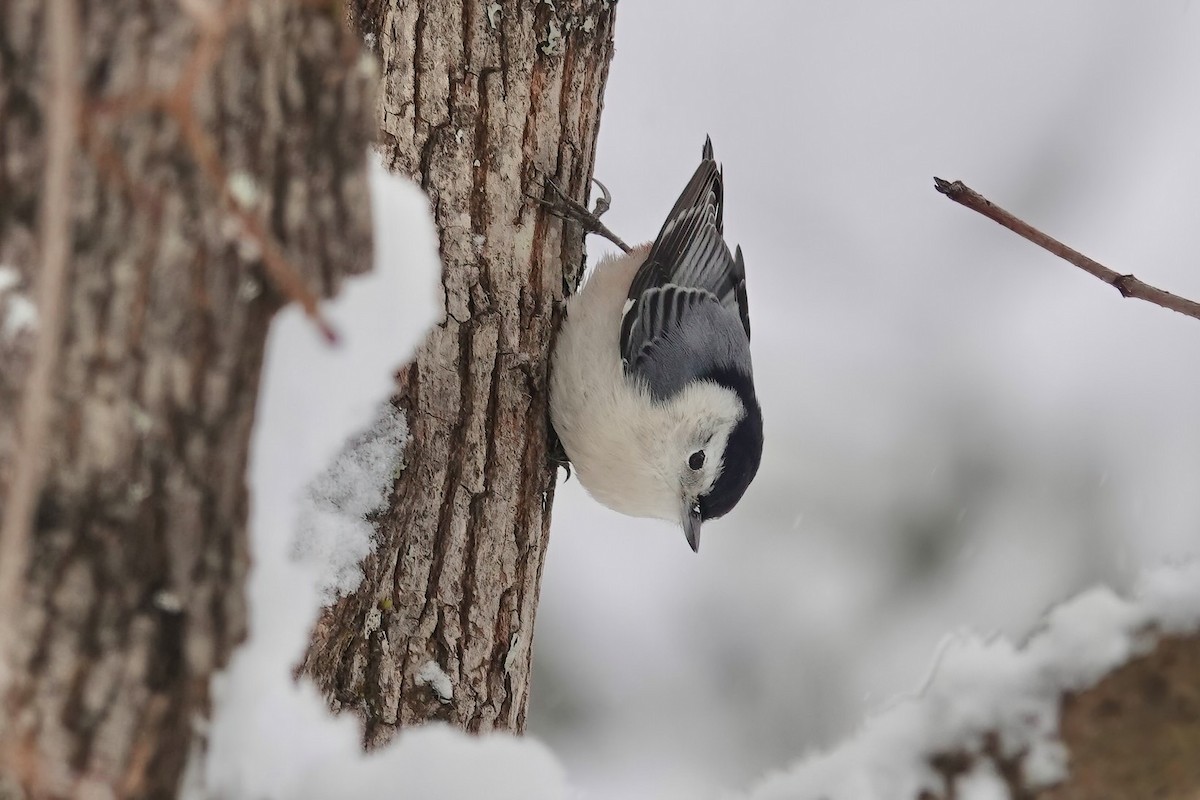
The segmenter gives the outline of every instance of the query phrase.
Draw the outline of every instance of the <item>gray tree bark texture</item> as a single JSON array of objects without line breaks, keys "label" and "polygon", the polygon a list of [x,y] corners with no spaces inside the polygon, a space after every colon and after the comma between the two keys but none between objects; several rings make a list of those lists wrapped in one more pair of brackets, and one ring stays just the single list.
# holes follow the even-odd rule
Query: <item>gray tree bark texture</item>
[{"label": "gray tree bark texture", "polygon": [[[44,408],[49,416],[29,520],[20,528],[28,557],[15,566],[8,646],[1,655],[8,670],[0,718],[0,796],[25,798],[174,798],[187,757],[208,710],[210,678],[245,633],[247,453],[267,329],[289,271],[294,279],[286,294],[332,294],[344,275],[370,268],[370,224],[365,155],[377,128],[372,117],[375,76],[336,4],[228,0],[160,3],[58,1],[80,29],[69,78],[80,100],[66,209],[69,237],[60,336],[45,344],[57,354]],[[47,113],[55,90],[48,79],[47,39],[63,34],[48,22],[46,0],[8,0],[0,5],[0,265],[21,278],[0,295],[0,509],[15,502],[25,436],[20,401],[33,370],[41,327],[5,331],[5,320],[45,277],[38,266],[51,242],[39,241],[39,204],[47,169]]]},{"label": "gray tree bark texture", "polygon": [[[381,56],[384,88],[378,110],[383,154],[390,167],[415,178],[429,195],[440,236],[446,315],[400,375],[396,404],[406,413],[412,436],[389,507],[377,517],[377,549],[364,563],[365,580],[357,591],[329,608],[318,624],[304,666],[336,708],[352,709],[364,717],[366,746],[382,744],[404,725],[438,719],[471,731],[525,729],[533,630],[555,478],[546,453],[548,359],[565,289],[576,282],[583,258],[581,230],[548,214],[527,196],[542,197],[544,177],[556,178],[574,198],[587,195],[612,44],[615,5],[607,0],[421,2],[417,0],[356,0],[350,10],[366,40]],[[429,678],[436,666],[450,678],[450,694]]]}]

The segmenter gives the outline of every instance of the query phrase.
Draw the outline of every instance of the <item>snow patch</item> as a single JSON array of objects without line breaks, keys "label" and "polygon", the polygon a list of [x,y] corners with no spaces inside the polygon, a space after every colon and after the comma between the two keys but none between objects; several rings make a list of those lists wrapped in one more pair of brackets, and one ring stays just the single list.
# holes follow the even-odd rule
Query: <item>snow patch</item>
[{"label": "snow patch", "polygon": [[562,30],[555,20],[551,19],[548,24],[545,42],[540,44],[540,49],[543,54],[547,56],[555,56],[559,55],[563,52],[564,44]]},{"label": "snow patch", "polygon": [[418,798],[422,800],[559,800],[576,796],[568,789],[564,771],[548,748],[536,740],[494,735],[471,737],[440,723],[404,731],[396,744],[361,758],[357,769],[352,772],[331,773],[318,769],[308,770],[301,790],[294,796],[303,800],[329,800],[333,798],[353,798],[357,800],[394,800],[398,798]]},{"label": "snow patch", "polygon": [[374,606],[368,610],[365,616],[363,628],[363,636],[368,637],[380,629],[382,621],[382,611],[378,606]]},{"label": "snow patch", "polygon": [[301,499],[295,554],[319,570],[318,586],[323,604],[327,605],[356,589],[363,578],[360,563],[373,550],[375,529],[367,518],[374,511],[383,506],[403,464],[403,451],[408,438],[408,430],[404,414],[387,401],[378,408],[373,426],[349,443],[328,468],[309,485],[308,493]]},{"label": "snow patch", "polygon": [[36,306],[26,295],[11,291],[21,283],[21,274],[12,266],[0,265],[0,341],[11,340],[22,332],[35,330],[38,320],[38,311]]},{"label": "snow patch", "polygon": [[232,173],[228,178],[227,185],[230,194],[238,205],[244,208],[251,209],[257,206],[261,198],[261,193],[257,184],[253,177],[247,172],[239,170]]},{"label": "snow patch", "polygon": [[518,646],[520,642],[520,638],[517,633],[513,633],[510,638],[508,651],[504,661],[504,672],[511,673],[519,653]]},{"label": "snow patch", "polygon": [[0,265],[0,293],[4,293],[19,284],[20,280],[20,273],[13,267],[4,265]]},{"label": "snow patch", "polygon": [[[1059,703],[1064,692],[1085,690],[1116,668],[1151,648],[1150,629],[1172,634],[1187,634],[1200,630],[1200,561],[1156,569],[1144,576],[1133,600],[1122,599],[1106,588],[1091,589],[1050,612],[1042,628],[1020,649],[1007,640],[960,636],[950,642],[941,653],[933,677],[919,696],[906,699],[869,721],[856,736],[835,749],[803,760],[788,770],[768,777],[747,795],[744,800],[785,800],[819,796],[828,800],[865,800],[919,796],[922,791],[942,792],[942,780],[928,764],[931,754],[979,748],[987,735],[995,734],[1000,752],[1007,757],[1025,751],[1021,769],[1030,788],[1052,785],[1067,776],[1069,754],[1058,736]],[[975,769],[959,783],[958,797],[968,800],[1008,796],[985,759],[978,759]]]},{"label": "snow patch", "polygon": [[2,307],[3,324],[0,328],[0,338],[11,339],[26,331],[31,331],[36,328],[38,320],[38,313],[36,305],[22,294],[12,294],[7,296]]},{"label": "snow patch", "polygon": [[449,676],[434,660],[429,660],[421,668],[416,677],[416,684],[429,686],[443,703],[448,703],[453,697],[453,685]]}]

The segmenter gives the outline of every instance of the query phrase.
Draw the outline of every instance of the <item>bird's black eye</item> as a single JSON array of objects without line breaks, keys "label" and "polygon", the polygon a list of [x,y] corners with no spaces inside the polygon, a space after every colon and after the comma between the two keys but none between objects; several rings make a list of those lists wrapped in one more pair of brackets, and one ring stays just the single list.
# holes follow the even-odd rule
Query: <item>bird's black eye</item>
[{"label": "bird's black eye", "polygon": [[704,466],[705,460],[705,454],[703,450],[692,453],[688,461],[689,467],[693,470],[699,470]]}]

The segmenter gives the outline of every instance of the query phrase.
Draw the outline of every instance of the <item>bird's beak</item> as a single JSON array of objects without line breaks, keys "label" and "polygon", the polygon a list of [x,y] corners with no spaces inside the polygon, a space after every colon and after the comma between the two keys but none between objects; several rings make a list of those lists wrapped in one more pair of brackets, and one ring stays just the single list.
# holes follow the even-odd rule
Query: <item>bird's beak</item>
[{"label": "bird's beak", "polygon": [[693,552],[698,552],[699,547],[702,518],[698,502],[686,500],[681,512],[681,522],[687,541]]}]

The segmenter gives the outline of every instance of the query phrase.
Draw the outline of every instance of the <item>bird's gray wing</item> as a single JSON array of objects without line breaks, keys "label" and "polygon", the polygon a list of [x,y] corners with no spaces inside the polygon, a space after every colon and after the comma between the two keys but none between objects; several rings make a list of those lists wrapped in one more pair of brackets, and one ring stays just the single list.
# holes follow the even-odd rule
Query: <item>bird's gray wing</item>
[{"label": "bird's gray wing", "polygon": [[653,287],[642,293],[626,315],[625,321],[631,326],[628,333],[629,351],[624,355],[627,362],[632,362],[649,347],[678,329],[683,323],[687,315],[701,305],[717,302],[716,296],[704,289],[685,287],[673,284]]},{"label": "bird's gray wing", "polygon": [[738,318],[722,305],[713,294],[705,290],[670,285],[652,289],[643,294],[637,319],[640,327],[633,332],[633,337],[642,344],[625,363],[626,373],[643,382],[656,400],[666,400],[694,381],[708,378],[724,368],[748,369],[750,363],[749,342]]},{"label": "bird's gray wing", "polygon": [[622,356],[629,366],[645,345],[660,337],[702,296],[709,296],[739,319],[747,340],[750,335],[744,265],[740,247],[732,255],[723,238],[723,180],[721,171],[714,159],[710,140],[706,140],[700,164],[672,209],[646,259],[632,281],[629,293],[630,304],[622,321],[620,344]]}]

